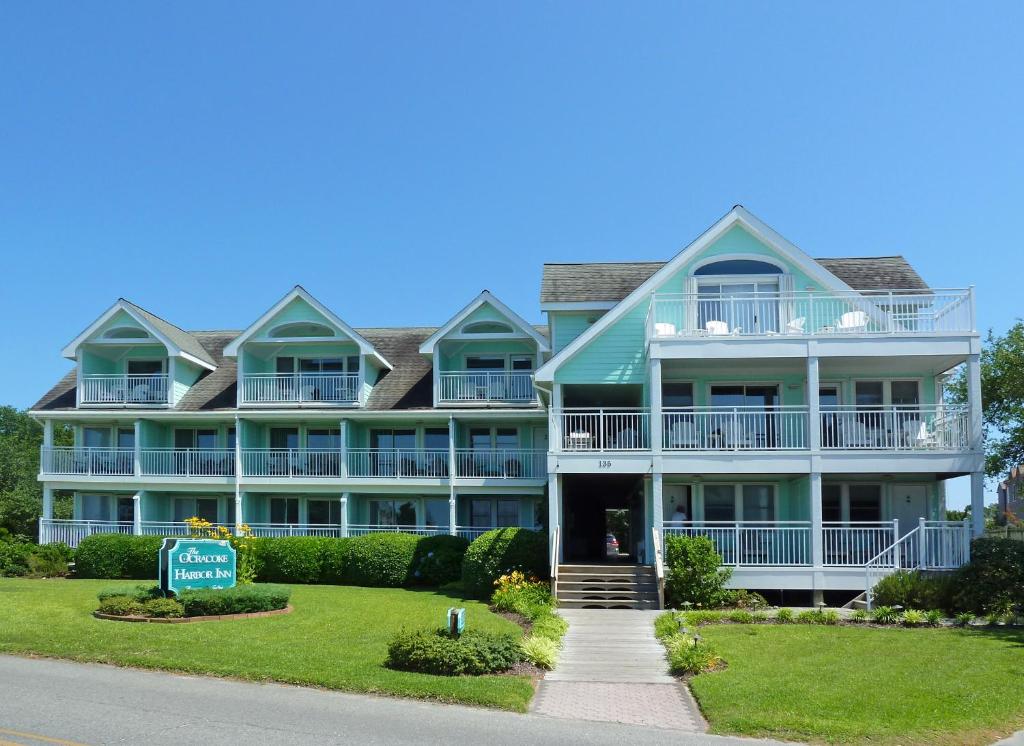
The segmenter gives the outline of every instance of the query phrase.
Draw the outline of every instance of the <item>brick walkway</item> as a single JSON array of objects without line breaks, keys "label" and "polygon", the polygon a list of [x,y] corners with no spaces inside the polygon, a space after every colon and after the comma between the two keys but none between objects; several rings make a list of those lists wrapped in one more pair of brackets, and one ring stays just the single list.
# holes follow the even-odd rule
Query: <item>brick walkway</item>
[{"label": "brick walkway", "polygon": [[558,612],[571,624],[555,671],[550,672],[540,684],[531,710],[537,714],[560,718],[645,725],[694,732],[704,732],[706,725],[692,697],[685,687],[668,674],[663,646],[653,635],[653,621],[659,612],[609,609],[563,609]]}]

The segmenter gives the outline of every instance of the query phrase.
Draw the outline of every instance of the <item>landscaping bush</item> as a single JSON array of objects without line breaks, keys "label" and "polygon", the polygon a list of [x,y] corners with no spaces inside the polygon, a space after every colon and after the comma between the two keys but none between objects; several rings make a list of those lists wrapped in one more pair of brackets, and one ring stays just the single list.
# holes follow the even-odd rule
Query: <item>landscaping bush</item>
[{"label": "landscaping bush", "polygon": [[877,583],[872,591],[874,602],[880,605],[893,606],[901,606],[905,608],[933,608],[950,609],[953,604],[954,587],[952,575],[926,575],[916,570],[901,570],[887,576]]},{"label": "landscaping bush", "polygon": [[451,582],[458,581],[461,577],[464,556],[469,546],[469,541],[462,537],[447,535],[421,537],[416,544],[413,561],[413,583],[438,586]]},{"label": "landscaping bush", "polygon": [[899,622],[901,617],[900,613],[895,609],[889,606],[877,606],[871,613],[872,618],[875,623],[882,624],[895,624]]},{"label": "landscaping bush", "polygon": [[22,576],[28,573],[28,559],[32,545],[26,541],[11,538],[0,540],[0,577],[7,576],[13,577]]},{"label": "landscaping bush", "polygon": [[495,580],[495,588],[491,598],[491,604],[494,610],[515,613],[530,619],[539,618],[554,607],[555,602],[550,592],[550,587],[547,583],[529,579],[521,571],[514,571]]},{"label": "landscaping bush", "polygon": [[867,623],[870,619],[870,615],[868,611],[864,609],[854,609],[848,620],[854,623]]},{"label": "landscaping bush", "polygon": [[325,559],[328,552],[327,547],[332,544],[343,544],[349,540],[306,536],[253,539],[257,577],[258,582],[271,583],[318,583],[323,581]]},{"label": "landscaping bush", "polygon": [[926,623],[930,626],[938,626],[942,623],[943,617],[943,612],[937,609],[933,609],[925,612]]},{"label": "landscaping bush", "polygon": [[1024,605],[1024,542],[997,538],[978,538],[971,543],[971,561],[954,573],[955,592],[953,601],[955,610],[968,611],[981,615],[996,611],[1002,612],[1012,607]]},{"label": "landscaping bush", "polygon": [[348,549],[343,570],[343,578],[346,584],[375,587],[400,587],[410,583],[413,575],[413,562],[420,537],[401,533],[375,533],[348,539]]},{"label": "landscaping bush", "polygon": [[503,528],[486,532],[473,541],[466,550],[462,567],[462,577],[466,593],[473,597],[485,599],[490,598],[496,580],[501,576],[518,570],[526,575],[544,579],[548,577],[548,560],[547,537],[543,533],[521,528]]},{"label": "landscaping bush", "polygon": [[769,605],[768,601],[761,594],[744,589],[728,590],[727,604],[741,609],[756,610],[766,609]]},{"label": "landscaping bush", "polygon": [[331,539],[326,541],[322,548],[320,582],[324,584],[339,585],[344,584],[344,575],[349,553],[349,545],[352,539]]},{"label": "landscaping bush", "polygon": [[738,610],[729,613],[728,618],[732,623],[747,624],[752,624],[755,620],[753,614],[744,610]]},{"label": "landscaping bush", "polygon": [[667,611],[656,617],[654,625],[655,631],[655,635],[658,639],[663,640],[671,636],[680,632],[680,620],[675,612]]},{"label": "landscaping bush", "polygon": [[721,607],[730,601],[730,592],[725,587],[733,571],[721,566],[722,558],[717,552],[711,539],[706,537],[668,536],[666,540],[666,590],[674,607],[686,602],[705,607]]},{"label": "landscaping bush", "polygon": [[207,616],[262,612],[286,608],[291,592],[287,587],[249,584],[225,589],[184,590],[177,595],[177,600],[183,607],[185,616]]},{"label": "landscaping bush", "polygon": [[140,602],[129,596],[125,595],[119,596],[110,596],[101,601],[98,610],[101,613],[116,616],[130,616],[142,614],[143,606]]},{"label": "landscaping bush", "polygon": [[510,636],[500,635],[473,630],[465,632],[457,638],[450,636],[446,629],[435,630],[403,631],[389,644],[386,665],[393,669],[448,676],[485,674],[505,671],[524,659],[524,654],[520,643]]},{"label": "landscaping bush", "polygon": [[68,575],[68,566],[74,551],[62,543],[42,545],[37,545],[19,537],[0,539],[0,576],[62,577]]},{"label": "landscaping bush", "polygon": [[556,642],[547,637],[536,635],[531,635],[523,640],[522,647],[525,658],[538,667],[547,670],[552,670],[557,662],[559,646]]},{"label": "landscaping bush", "polygon": [[84,578],[103,578],[156,579],[158,575],[158,552],[163,540],[161,536],[136,536],[125,534],[93,534],[83,539],[75,552],[75,575]]},{"label": "landscaping bush", "polygon": [[902,616],[902,623],[904,626],[911,627],[921,626],[925,624],[927,619],[923,611],[912,609],[907,609]]},{"label": "landscaping bush", "polygon": [[147,616],[158,618],[178,618],[184,616],[184,607],[180,602],[172,598],[153,598],[142,604],[142,613]]},{"label": "landscaping bush", "polygon": [[560,648],[562,639],[568,629],[568,622],[563,618],[554,614],[553,612],[549,612],[539,618],[533,620],[531,631],[531,635],[535,637],[544,637],[557,643]]},{"label": "landscaping bush", "polygon": [[134,588],[116,587],[104,589],[97,593],[98,600],[102,603],[104,600],[115,597],[128,597],[134,599],[140,603],[144,603],[152,599],[163,597],[162,591],[158,585],[139,585]]},{"label": "landscaping bush", "polygon": [[721,662],[721,657],[709,642],[702,640],[696,640],[688,635],[676,634],[664,640],[671,673],[678,675],[696,674],[716,668]]},{"label": "landscaping bush", "polygon": [[957,626],[964,627],[970,626],[973,622],[975,617],[972,612],[961,612],[955,615],[955,623]]},{"label": "landscaping bush", "polygon": [[794,622],[794,611],[789,608],[780,608],[776,615],[776,620],[780,623],[788,624]]}]

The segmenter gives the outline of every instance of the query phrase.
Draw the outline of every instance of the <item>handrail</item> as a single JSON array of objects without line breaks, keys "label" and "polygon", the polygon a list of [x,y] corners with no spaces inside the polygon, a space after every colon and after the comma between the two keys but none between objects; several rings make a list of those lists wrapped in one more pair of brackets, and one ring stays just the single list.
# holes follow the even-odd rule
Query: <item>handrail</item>
[{"label": "handrail", "polygon": [[[909,546],[912,540],[917,538],[922,526],[918,525],[867,561],[864,566],[865,572],[865,597],[867,608],[870,612],[873,605],[873,589],[875,584],[872,580],[873,572],[877,572],[883,565],[880,560],[889,553],[893,552],[892,568],[899,571],[901,554],[899,550],[901,545]],[[898,532],[898,523],[894,520],[894,531]]]},{"label": "handrail", "polygon": [[555,525],[550,536],[549,546],[550,574],[551,592],[552,596],[557,598],[557,587],[560,546],[560,526]]},{"label": "handrail", "polygon": [[658,589],[659,603],[659,609],[665,608],[665,582],[661,535],[661,531],[656,527],[652,529],[652,538],[654,546],[655,571]]}]

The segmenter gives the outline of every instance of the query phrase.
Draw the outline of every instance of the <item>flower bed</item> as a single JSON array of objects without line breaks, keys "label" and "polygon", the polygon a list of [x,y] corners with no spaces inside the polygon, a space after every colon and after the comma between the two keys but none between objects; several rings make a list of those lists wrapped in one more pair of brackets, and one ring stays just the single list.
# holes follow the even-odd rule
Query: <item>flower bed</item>
[{"label": "flower bed", "polygon": [[122,589],[102,591],[98,594],[100,605],[94,614],[97,618],[133,621],[174,622],[229,619],[272,614],[289,613],[290,589],[278,586],[247,584],[225,589],[210,589],[182,591],[175,597],[164,597],[158,586],[141,586],[129,591]]}]

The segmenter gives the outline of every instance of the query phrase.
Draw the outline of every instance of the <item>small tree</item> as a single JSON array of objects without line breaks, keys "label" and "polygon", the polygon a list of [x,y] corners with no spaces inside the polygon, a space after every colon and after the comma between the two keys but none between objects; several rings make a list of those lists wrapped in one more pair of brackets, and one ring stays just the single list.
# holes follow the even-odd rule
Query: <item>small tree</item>
[{"label": "small tree", "polygon": [[732,574],[732,568],[722,567],[722,559],[710,537],[668,536],[666,540],[666,587],[673,606],[687,602],[704,607],[717,607],[728,603],[730,593],[725,587]]}]

